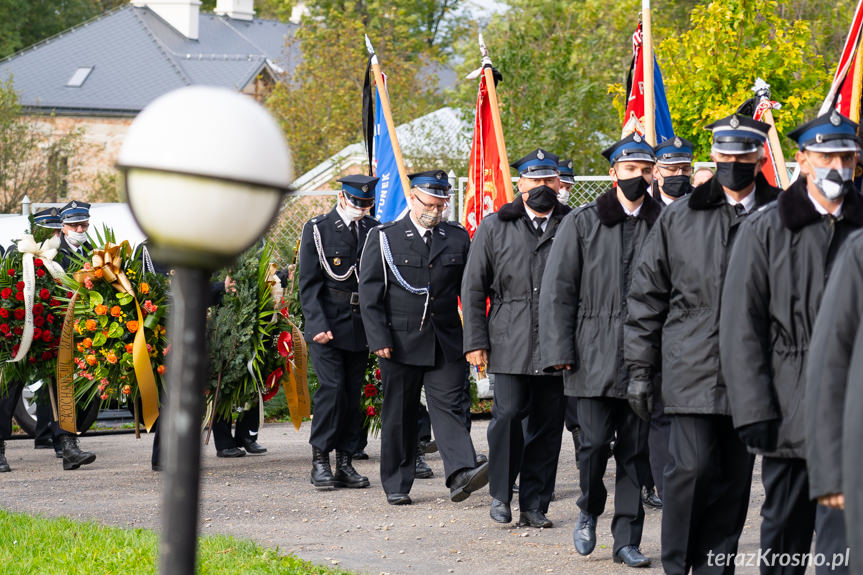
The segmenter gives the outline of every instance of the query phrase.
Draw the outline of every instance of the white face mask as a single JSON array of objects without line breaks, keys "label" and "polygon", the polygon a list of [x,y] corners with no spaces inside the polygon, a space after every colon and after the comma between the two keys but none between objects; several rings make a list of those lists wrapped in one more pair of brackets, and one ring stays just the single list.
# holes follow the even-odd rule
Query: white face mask
[{"label": "white face mask", "polygon": [[558,201],[562,204],[567,204],[570,196],[570,192],[569,191],[562,188],[561,188],[558,193],[557,197]]},{"label": "white face mask", "polygon": [[362,209],[355,206],[346,200],[343,201],[342,209],[346,216],[353,221],[357,221],[363,218],[367,214],[367,210]]},{"label": "white face mask", "polygon": [[77,248],[84,244],[87,239],[87,234],[83,232],[71,231],[66,234],[66,240],[72,247]]},{"label": "white face mask", "polygon": [[854,168],[841,168],[837,170],[827,167],[818,167],[809,162],[814,171],[813,182],[826,198],[832,201],[836,201],[850,191],[853,187],[852,181],[854,173]]}]

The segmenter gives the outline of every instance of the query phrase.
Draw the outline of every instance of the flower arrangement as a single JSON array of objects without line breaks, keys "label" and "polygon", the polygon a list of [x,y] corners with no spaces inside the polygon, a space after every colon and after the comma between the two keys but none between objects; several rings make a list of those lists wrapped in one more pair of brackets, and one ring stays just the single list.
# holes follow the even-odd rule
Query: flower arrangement
[{"label": "flower arrangement", "polygon": [[14,381],[28,384],[40,379],[54,379],[63,317],[57,311],[60,279],[65,275],[62,269],[53,259],[57,253],[58,240],[50,239],[37,244],[30,235],[26,235],[3,259],[0,277],[0,359],[3,371],[2,381]]},{"label": "flower arrangement", "polygon": [[376,437],[381,427],[381,414],[383,402],[383,392],[381,375],[376,356],[370,355],[367,364],[362,391],[362,409],[365,416],[364,425],[372,435]]},{"label": "flower arrangement", "polygon": [[122,405],[142,399],[145,425],[149,428],[158,413],[158,396],[165,370],[165,357],[169,350],[164,323],[167,315],[167,278],[159,274],[146,272],[141,262],[134,259],[128,241],[114,246],[112,233],[106,229],[104,247],[93,251],[91,258],[67,283],[70,290],[66,299],[73,312],[65,321],[72,321],[75,395],[87,401],[115,402]]}]

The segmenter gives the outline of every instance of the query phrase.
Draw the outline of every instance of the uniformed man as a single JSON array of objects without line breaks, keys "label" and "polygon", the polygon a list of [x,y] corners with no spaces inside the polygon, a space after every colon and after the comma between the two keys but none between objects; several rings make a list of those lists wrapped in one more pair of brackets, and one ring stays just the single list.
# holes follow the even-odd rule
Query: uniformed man
[{"label": "uniformed man", "polygon": [[630,377],[627,394],[632,407],[645,421],[650,417],[655,375],[661,372],[664,412],[671,416],[670,444],[671,463],[665,468],[662,526],[662,563],[666,574],[675,575],[706,569],[711,556],[735,554],[748,507],[753,459],[735,431],[719,363],[719,323],[720,297],[728,258],[740,225],[751,211],[775,199],[780,190],[770,185],[761,173],[768,124],[734,114],[707,126],[713,131],[712,157],[718,167],[716,177],[693,191],[687,198],[667,206],[646,240],[634,274],[627,303],[628,314],[624,329],[624,358]]},{"label": "uniformed man", "polygon": [[[474,237],[461,290],[465,329],[464,348],[468,360],[472,365],[486,367],[495,377],[492,420],[488,428],[490,470],[490,490],[493,498],[490,515],[495,522],[507,523],[512,520],[510,505],[514,480],[519,475],[520,526],[551,527],[552,523],[546,516],[551,498],[560,450],[565,406],[562,376],[544,374],[540,355],[539,328],[539,300],[542,274],[559,224],[569,209],[558,201],[559,181],[557,156],[539,148],[512,165],[519,171],[518,194],[514,200],[483,219]],[[521,426],[527,417],[527,432]],[[487,300],[491,306],[486,314]]]},{"label": "uniformed man", "polygon": [[359,292],[363,319],[369,347],[379,358],[384,394],[381,436],[381,480],[389,503],[395,505],[411,504],[409,493],[414,479],[418,439],[417,414],[421,390],[425,387],[427,406],[443,463],[452,502],[462,501],[488,482],[488,462],[477,465],[475,449],[465,425],[464,380],[466,366],[462,352],[462,327],[458,312],[458,294],[470,243],[466,230],[457,224],[440,221],[447,207],[450,187],[445,171],[436,170],[411,174],[410,209],[408,216],[373,229],[369,234],[362,257]]},{"label": "uniformed man", "polygon": [[72,255],[83,258],[93,249],[88,240],[87,232],[89,228],[90,212],[89,214],[90,203],[73,200],[60,209],[62,225],[59,251],[61,255],[60,264],[68,270]]},{"label": "uniformed man", "polygon": [[660,214],[660,204],[650,196],[654,165],[654,149],[638,134],[632,134],[602,152],[609,161],[613,187],[595,200],[565,217],[557,232],[543,277],[540,299],[540,347],[544,368],[550,372],[564,370],[564,393],[578,398],[577,408],[581,429],[579,519],[574,534],[575,549],[582,555],[589,555],[596,545],[596,518],[603,513],[607,497],[603,479],[610,453],[609,444],[615,439],[616,481],[612,533],[614,538],[613,559],[632,567],[648,566],[651,561],[639,551],[645,514],[641,500],[642,473],[638,461],[647,461],[647,438],[649,426],[634,413],[626,400],[627,375],[623,368],[622,329],[631,274],[638,254],[650,229]]},{"label": "uniformed man", "polygon": [[573,163],[572,159],[559,159],[558,164],[560,183],[560,187],[558,193],[558,201],[564,205],[568,205],[571,191],[574,184],[574,178]]},{"label": "uniformed man", "polygon": [[830,274],[836,254],[851,232],[863,226],[863,200],[853,187],[853,175],[860,148],[854,122],[833,111],[799,127],[788,135],[800,145],[795,158],[800,168],[800,177],[773,203],[761,209],[741,227],[728,265],[720,321],[720,358],[735,427],[751,452],[762,455],[762,480],[766,495],[762,505],[761,550],[769,549],[775,563],[761,565],[761,573],[806,573],[806,564],[779,568],[778,555],[801,556],[809,552],[815,523],[816,505],[810,498],[804,445],[806,437],[801,403],[805,393],[806,353],[826,282]]},{"label": "uniformed man", "polygon": [[[358,289],[358,268],[367,234],[379,222],[368,215],[374,201],[377,178],[361,175],[349,175],[338,180],[342,185],[337,204],[329,213],[313,218],[305,224],[300,245],[299,270],[300,299],[305,319],[305,337],[320,386],[314,396],[314,411],[310,439],[313,455],[311,482],[318,489],[338,487],[360,488],[369,486],[368,478],[359,474],[352,465],[353,454],[359,449],[362,430],[360,403],[362,384],[369,355],[361,313]],[[334,449],[336,453],[336,472],[332,472],[329,455]]]},{"label": "uniformed man", "polygon": [[[863,441],[863,427],[860,415],[863,411],[863,382],[860,377],[863,372],[863,329],[858,329],[852,353],[849,374],[848,388],[845,403],[843,422],[844,431],[842,444],[843,478],[842,491],[845,495],[845,523],[848,536],[841,541],[843,545],[848,541],[848,548],[855,550],[845,555],[850,561],[844,572],[863,573],[863,468],[860,457],[860,446]],[[824,526],[820,523],[816,523],[816,529]],[[817,532],[817,538],[821,537],[822,532]]]}]

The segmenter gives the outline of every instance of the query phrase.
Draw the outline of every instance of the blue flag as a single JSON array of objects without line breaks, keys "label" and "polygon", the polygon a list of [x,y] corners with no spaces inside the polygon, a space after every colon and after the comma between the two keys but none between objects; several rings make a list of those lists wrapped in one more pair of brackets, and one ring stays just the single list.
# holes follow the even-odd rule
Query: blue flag
[{"label": "blue flag", "polygon": [[408,209],[407,202],[401,181],[393,148],[391,142],[383,112],[381,96],[378,92],[376,99],[374,139],[374,152],[376,168],[376,175],[379,179],[375,192],[376,204],[375,217],[383,223],[393,221],[400,218]]},{"label": "blue flag", "polygon": [[654,88],[655,110],[655,122],[656,140],[657,144],[674,137],[674,133],[670,113],[670,111],[665,92],[661,71],[654,55]]}]

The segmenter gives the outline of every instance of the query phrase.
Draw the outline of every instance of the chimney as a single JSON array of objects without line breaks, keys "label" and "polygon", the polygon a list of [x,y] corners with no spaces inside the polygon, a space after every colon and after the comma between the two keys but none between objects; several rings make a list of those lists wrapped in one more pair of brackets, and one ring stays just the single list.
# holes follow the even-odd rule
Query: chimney
[{"label": "chimney", "polygon": [[137,7],[148,7],[154,12],[185,37],[194,40],[198,40],[199,22],[199,15],[201,2],[197,0],[132,0],[132,4]]},{"label": "chimney", "polygon": [[254,0],[217,0],[217,4],[214,12],[218,15],[228,16],[233,19],[251,21],[254,19]]}]

